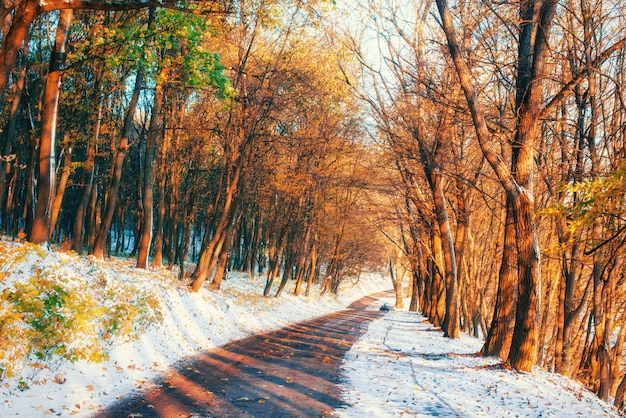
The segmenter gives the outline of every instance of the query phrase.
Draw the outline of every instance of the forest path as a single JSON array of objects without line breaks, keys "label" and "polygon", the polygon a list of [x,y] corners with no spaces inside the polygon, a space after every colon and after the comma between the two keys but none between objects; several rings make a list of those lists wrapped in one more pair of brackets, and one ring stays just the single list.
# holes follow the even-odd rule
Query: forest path
[{"label": "forest path", "polygon": [[347,309],[307,321],[294,324],[272,332],[251,336],[201,353],[177,365],[155,382],[154,387],[147,392],[127,397],[94,416],[98,418],[141,417],[311,417],[332,416],[334,410],[344,405],[339,387],[341,363],[344,355],[366,330],[368,323],[382,315],[378,310],[366,310],[370,306],[376,304],[378,299],[390,295],[390,291],[364,297],[351,304]]}]

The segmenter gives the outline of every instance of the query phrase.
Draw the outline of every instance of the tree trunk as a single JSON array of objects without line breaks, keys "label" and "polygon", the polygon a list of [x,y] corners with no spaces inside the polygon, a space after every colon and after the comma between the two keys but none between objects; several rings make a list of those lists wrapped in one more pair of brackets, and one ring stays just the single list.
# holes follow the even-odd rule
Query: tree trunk
[{"label": "tree trunk", "polygon": [[390,254],[388,258],[389,270],[390,276],[394,290],[395,296],[395,307],[398,309],[404,309],[404,290],[402,284],[402,277],[398,277],[398,273],[397,262],[394,261],[394,259],[398,259]]},{"label": "tree trunk", "polygon": [[[30,154],[26,170],[27,172],[24,187],[25,200],[23,208],[22,219],[26,220],[25,224],[27,229],[26,233],[27,235],[31,234],[28,228],[32,225],[35,214],[36,190],[36,173],[37,161],[36,145],[37,141],[32,133],[29,135],[30,149],[33,150]],[[17,229],[20,225],[19,218],[19,214],[15,213],[14,227]],[[19,193],[14,196],[19,199]],[[16,206],[19,207],[19,202]]]},{"label": "tree trunk", "polygon": [[232,241],[232,237],[234,226],[229,226],[229,227],[224,235],[224,239],[221,245],[221,249],[219,251],[219,259],[218,257],[216,272],[210,285],[210,290],[219,290],[221,286],[222,282],[226,275],[228,268],[228,258]]},{"label": "tree trunk", "polygon": [[293,251],[286,250],[289,252],[285,255],[285,259],[282,278],[278,288],[274,296],[276,298],[280,297],[288,281],[293,278],[294,256]]},{"label": "tree trunk", "polygon": [[501,157],[492,148],[491,136],[481,107],[478,102],[468,66],[462,57],[457,41],[450,11],[446,0],[436,0],[449,51],[455,66],[472,118],[480,146],[484,156],[493,169],[512,203],[513,217],[516,223],[516,239],[518,250],[518,284],[519,296],[512,342],[508,360],[513,367],[521,371],[531,371],[536,361],[537,349],[537,320],[540,301],[539,296],[541,280],[539,265],[539,251],[533,215],[534,214],[532,184],[534,161],[533,153],[537,135],[537,124],[547,50],[547,44],[557,5],[556,0],[550,0],[543,2],[531,0],[520,3],[521,26],[518,59],[518,74],[516,86],[516,108],[518,112],[513,149],[513,155],[518,157],[514,164],[515,172],[510,172]]},{"label": "tree trunk", "polygon": [[259,257],[259,250],[261,243],[262,228],[261,223],[257,218],[253,217],[253,221],[254,225],[253,230],[252,245],[250,253],[249,263],[245,267],[251,277],[254,278],[256,274],[257,265],[257,261]]},{"label": "tree trunk", "polygon": [[342,220],[339,230],[335,235],[333,250],[329,264],[326,271],[325,277],[320,290],[320,294],[323,295],[329,290],[331,289],[332,285],[333,276],[335,275],[334,271],[338,271],[338,266],[340,261],[341,249],[341,245],[346,224],[346,222]]},{"label": "tree trunk", "polygon": [[512,205],[507,197],[505,228],[504,237],[504,245],[502,253],[502,259],[498,277],[498,284],[495,305],[491,325],[486,339],[481,351],[483,355],[488,356],[495,355],[504,360],[508,357],[515,320],[515,307],[517,300],[517,285],[515,265],[517,256],[515,242],[515,227],[512,210]]},{"label": "tree trunk", "polygon": [[626,392],[626,374],[625,374],[620,382],[615,395],[614,403],[615,407],[616,407],[622,411],[624,410],[624,395]]},{"label": "tree trunk", "polygon": [[[0,205],[3,200],[6,190],[7,177],[6,172],[7,159],[10,154],[12,147],[12,143],[15,136],[19,111],[23,95],[27,70],[29,43],[27,38],[23,50],[19,75],[14,84],[14,92],[9,118],[5,132],[4,139],[4,144],[2,148],[2,155],[4,158],[0,159]],[[3,228],[6,228],[6,219],[3,219]],[[3,217],[7,219],[7,214]]]},{"label": "tree trunk", "polygon": [[54,231],[60,211],[66,187],[71,171],[71,147],[69,143],[69,135],[66,133],[64,140],[64,157],[63,170],[59,182],[55,198],[52,207],[50,222],[50,239],[52,236],[52,232]]},{"label": "tree trunk", "polygon": [[39,14],[39,2],[36,0],[28,0],[16,8],[9,30],[3,34],[2,45],[0,48],[0,98],[4,96],[4,92],[8,83],[9,75],[15,64],[19,50],[24,42],[31,24]]},{"label": "tree trunk", "polygon": [[515,369],[530,372],[536,363],[538,346],[538,325],[541,287],[539,248],[533,217],[533,202],[527,194],[523,193],[518,200],[519,206],[514,210],[515,216],[518,253],[518,299],[516,308],[515,323],[508,360]]},{"label": "tree trunk", "polygon": [[[154,217],[154,177],[155,169],[154,164],[157,145],[157,138],[160,132],[159,121],[161,116],[163,100],[164,96],[163,87],[160,82],[157,82],[152,110],[146,142],[144,165],[143,170],[144,174],[143,179],[143,220],[141,228],[141,237],[138,248],[137,264],[137,268],[146,269],[152,240]],[[162,69],[157,77],[157,80],[163,78],[166,72]]]},{"label": "tree trunk", "polygon": [[440,233],[443,259],[443,264],[445,275],[445,313],[443,324],[444,336],[450,338],[460,338],[459,300],[458,291],[458,281],[453,237],[448,216],[445,196],[443,186],[443,179],[440,172],[436,171],[430,174],[433,179],[432,183],[436,214]]},{"label": "tree trunk", "polygon": [[[55,192],[55,148],[59,100],[63,70],[66,54],[66,47],[71,23],[73,16],[73,9],[64,9],[60,13],[56,34],[55,47],[50,59],[50,69],[46,81],[43,108],[41,117],[42,123],[39,151],[39,174],[37,200],[33,222],[30,232],[29,241],[38,244],[47,242],[51,230],[50,220],[52,203]],[[0,89],[4,89],[6,82],[2,77],[3,68],[0,63]]]},{"label": "tree trunk", "polygon": [[266,283],[263,294],[267,298],[270,294],[274,279],[278,273],[279,257],[280,251],[276,248],[276,244],[271,243],[268,251],[269,261],[269,265],[266,279]]},{"label": "tree trunk", "polygon": [[215,269],[215,266],[221,266],[221,267],[217,269],[209,288],[212,290],[219,290],[227,268],[228,257],[232,240],[233,231],[235,227],[235,221],[233,218],[226,229],[222,234],[222,236],[215,250],[216,256],[214,257],[215,261],[215,265],[210,267],[211,270]]},{"label": "tree trunk", "polygon": [[417,312],[419,308],[419,276],[413,265],[411,272],[411,296],[409,306],[409,312]]},{"label": "tree trunk", "polygon": [[[102,85],[101,82],[97,90],[96,97],[99,103],[98,108],[97,118],[94,125],[93,132],[90,136],[88,145],[83,178],[83,183],[79,199],[75,211],[72,235],[72,249],[79,254],[83,253],[85,236],[88,235],[85,216],[88,212],[89,202],[94,186],[96,166],[95,163],[95,155],[97,151],[97,147],[100,137],[103,108],[104,106],[104,98],[102,95]],[[100,81],[102,73],[95,78]],[[82,228],[85,224],[85,230]]]},{"label": "tree trunk", "polygon": [[445,314],[445,288],[444,265],[442,245],[443,245],[438,224],[433,224],[432,233],[432,280],[429,297],[430,301],[429,305],[430,309],[428,316],[432,324],[438,327],[442,327]]},{"label": "tree trunk", "polygon": [[307,282],[307,286],[305,292],[305,296],[309,297],[312,284],[316,274],[318,257],[316,241],[317,239],[317,233],[311,250],[309,265],[308,270]]},{"label": "tree trunk", "polygon": [[610,393],[615,396],[618,385],[620,375],[621,375],[624,356],[624,344],[626,340],[626,317],[623,316],[619,322],[619,332],[611,351],[612,358],[610,375],[611,377],[611,386]]},{"label": "tree trunk", "polygon": [[[98,199],[98,190],[99,188],[97,182],[94,182],[89,198],[88,207],[88,211],[85,223],[85,243],[87,243],[88,248],[93,248],[97,232],[102,222],[102,205],[100,199]],[[94,170],[94,177],[97,177],[100,168],[97,165]]]},{"label": "tree trunk", "polygon": [[228,269],[228,258],[229,252],[227,248],[223,248],[220,253],[219,258],[217,263],[216,272],[210,286],[210,290],[219,290],[221,286],[223,280],[226,276],[226,273]]},{"label": "tree trunk", "polygon": [[312,227],[308,226],[306,232],[304,240],[301,251],[298,251],[298,262],[297,269],[296,284],[294,290],[294,295],[299,296],[301,292],[302,282],[303,284],[306,269],[305,267],[307,263],[311,232],[311,228]]},{"label": "tree trunk", "polygon": [[[154,239],[154,243],[153,258],[151,264],[152,267],[161,267],[163,264],[163,258],[164,236],[166,236],[166,229],[168,229],[165,224],[166,208],[166,184],[165,173],[161,173],[161,177],[159,181],[159,186],[158,188],[160,197],[157,212],[156,233]],[[160,166],[164,168],[165,162],[165,157],[162,157]],[[175,219],[171,219],[167,222],[173,226],[175,222]],[[173,257],[170,250],[169,259],[172,261]],[[168,247],[172,249],[175,247],[170,243]],[[174,241],[171,237],[170,235],[170,240]]]},{"label": "tree trunk", "polygon": [[104,216],[96,235],[94,245],[91,253],[98,258],[103,258],[105,253],[106,241],[108,235],[112,224],[112,220],[116,209],[118,200],[124,161],[130,145],[129,139],[134,123],[134,117],[136,110],[140,93],[143,87],[145,72],[144,66],[140,64],[136,77],[132,96],[126,114],[114,162],[113,169],[107,192],[107,198]]},{"label": "tree trunk", "polygon": [[[540,316],[541,294],[540,253],[534,217],[533,177],[534,167],[534,150],[538,133],[538,122],[542,93],[542,81],[548,47],[547,43],[554,18],[557,4],[556,0],[541,1],[529,0],[520,4],[520,14],[522,18],[522,29],[519,45],[516,108],[519,110],[513,145],[513,159],[515,180],[521,191],[514,200],[513,212],[516,225],[516,237],[518,253],[518,284],[519,296],[516,311],[516,321],[508,360],[514,368],[523,371],[531,371],[536,362],[538,346],[538,320]],[[507,193],[513,191],[507,188]]]},{"label": "tree trunk", "polygon": [[229,223],[235,215],[235,196],[238,188],[240,177],[244,162],[244,156],[239,155],[232,168],[232,174],[226,174],[227,181],[225,195],[225,200],[222,209],[222,213],[211,240],[203,251],[197,268],[198,274],[192,282],[190,287],[193,292],[197,292],[215,267],[219,253],[218,245],[221,247],[220,241]]}]

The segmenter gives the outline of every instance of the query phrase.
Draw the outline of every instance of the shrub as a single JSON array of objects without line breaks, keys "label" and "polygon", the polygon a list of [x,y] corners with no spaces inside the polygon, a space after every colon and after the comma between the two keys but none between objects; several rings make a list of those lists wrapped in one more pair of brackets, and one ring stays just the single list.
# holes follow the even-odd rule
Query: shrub
[{"label": "shrub", "polygon": [[[26,388],[26,380],[33,379],[41,369],[53,369],[66,361],[74,362],[81,359],[98,362],[106,358],[113,345],[121,339],[125,341],[133,339],[151,323],[160,320],[157,299],[132,285],[110,285],[106,279],[93,282],[71,280],[71,286],[52,268],[44,272],[36,267],[28,281],[16,281],[4,288],[0,295],[0,380],[15,378],[19,379],[18,388]],[[2,271],[7,272],[3,258]]]}]

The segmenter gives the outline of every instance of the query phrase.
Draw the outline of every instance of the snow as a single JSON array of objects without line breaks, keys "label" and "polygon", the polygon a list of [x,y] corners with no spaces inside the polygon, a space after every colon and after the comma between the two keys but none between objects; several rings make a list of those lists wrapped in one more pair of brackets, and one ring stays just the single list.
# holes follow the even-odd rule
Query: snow
[{"label": "snow", "polygon": [[[137,341],[118,341],[111,349],[109,359],[99,363],[83,361],[57,364],[52,368],[31,373],[26,391],[18,390],[16,378],[0,381],[0,417],[88,416],[134,391],[149,388],[152,379],[166,372],[169,366],[204,349],[220,346],[230,341],[343,309],[361,296],[388,289],[391,282],[380,274],[365,274],[356,285],[342,284],[338,296],[330,295],[319,296],[317,285],[309,297],[292,295],[287,288],[280,299],[262,297],[264,276],[252,278],[242,273],[229,273],[219,292],[205,289],[193,294],[177,279],[177,273],[162,269],[141,270],[134,268],[135,260],[119,258],[102,261],[72,253],[35,248],[19,260],[7,261],[0,256],[0,290],[20,281],[26,281],[36,269],[60,275],[68,285],[86,292],[98,287],[92,284],[105,282],[108,286],[131,286],[135,291],[152,294],[159,302],[162,319],[142,333]],[[341,417],[436,416],[529,416],[573,416],[598,417],[620,416],[616,409],[600,400],[577,383],[557,375],[538,370],[530,375],[503,369],[497,359],[475,356],[481,345],[481,341],[465,336],[459,340],[446,339],[420,315],[404,311],[392,310],[370,324],[367,331],[346,355],[342,369],[344,377],[343,392],[347,407],[336,412]],[[1,244],[16,253],[29,248],[22,244],[2,240]],[[381,301],[370,309],[378,309],[383,302],[394,303],[393,299]]]},{"label": "snow", "polygon": [[383,317],[371,323],[366,334],[353,346],[344,359],[343,370],[346,381],[343,396],[350,407],[337,413],[341,417],[391,417],[395,416],[414,417],[438,416],[447,417],[603,417],[621,416],[616,409],[600,400],[580,384],[562,376],[537,369],[530,375],[502,368],[501,362],[495,357],[483,357],[475,354],[481,349],[481,341],[465,335],[459,340],[444,339],[440,330],[435,328],[422,316],[416,313],[393,310]]}]

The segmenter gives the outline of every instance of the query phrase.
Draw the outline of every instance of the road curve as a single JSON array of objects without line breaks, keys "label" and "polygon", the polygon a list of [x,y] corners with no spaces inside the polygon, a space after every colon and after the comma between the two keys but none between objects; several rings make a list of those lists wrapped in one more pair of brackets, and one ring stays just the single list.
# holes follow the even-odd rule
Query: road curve
[{"label": "road curve", "polygon": [[95,415],[96,418],[148,417],[308,417],[332,416],[335,409],[343,405],[338,384],[340,380],[340,367],[343,356],[366,330],[368,323],[382,314],[377,310],[365,310],[368,306],[374,304],[381,297],[390,295],[388,291],[359,299],[345,310],[304,322],[294,324],[279,330],[231,342],[223,346],[202,352],[196,356],[178,364],[155,382],[155,387],[147,392],[127,397]]}]

